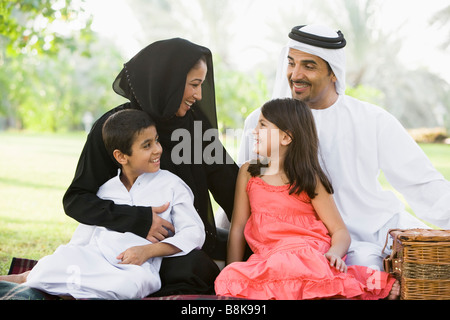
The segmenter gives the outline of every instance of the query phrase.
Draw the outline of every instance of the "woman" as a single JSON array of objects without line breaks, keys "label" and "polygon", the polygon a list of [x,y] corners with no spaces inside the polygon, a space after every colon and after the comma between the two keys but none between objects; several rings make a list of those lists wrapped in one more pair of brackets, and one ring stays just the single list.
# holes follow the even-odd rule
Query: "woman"
[{"label": "woman", "polygon": [[[210,141],[203,142],[203,133],[209,129],[217,129],[217,124],[212,57],[210,50],[180,38],[155,42],[143,49],[126,64],[113,83],[113,90],[130,101],[108,112],[96,121],[88,137],[80,157],[75,176],[64,197],[63,202],[66,213],[81,223],[102,226],[120,232],[131,232],[153,241],[163,240],[168,234],[167,229],[173,228],[171,224],[162,220],[155,213],[163,209],[134,206],[116,205],[110,201],[102,200],[96,196],[97,189],[109,179],[117,174],[117,167],[107,153],[102,140],[101,129],[103,124],[112,113],[129,108],[140,109],[146,112],[155,120],[161,144],[164,151],[161,161],[161,168],[168,170],[177,175],[192,189],[195,198],[194,205],[205,226],[206,238],[202,251],[196,251],[182,257],[163,259],[160,271],[163,288],[154,295],[184,294],[191,293],[205,294],[213,293],[213,282],[219,271],[212,259],[218,256],[217,233],[209,193],[213,195],[218,204],[224,209],[230,219],[233,206],[235,184],[238,170],[216,137],[214,147],[220,147],[223,155],[222,161],[206,165],[203,154]],[[171,151],[182,141],[171,141],[172,133],[177,129],[182,129],[184,133],[189,133],[192,160],[174,163]],[[198,155],[198,146],[201,146],[202,155]]]}]

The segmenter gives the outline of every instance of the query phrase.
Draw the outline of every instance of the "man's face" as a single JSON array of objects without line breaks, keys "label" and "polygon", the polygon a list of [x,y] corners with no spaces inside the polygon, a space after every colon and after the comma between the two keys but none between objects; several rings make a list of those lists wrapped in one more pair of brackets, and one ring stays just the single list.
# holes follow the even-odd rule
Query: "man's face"
[{"label": "man's face", "polygon": [[293,98],[305,102],[311,109],[322,109],[330,106],[337,100],[337,95],[335,86],[336,78],[332,71],[330,71],[328,65],[324,60],[317,56],[294,49],[289,48],[287,75]]}]

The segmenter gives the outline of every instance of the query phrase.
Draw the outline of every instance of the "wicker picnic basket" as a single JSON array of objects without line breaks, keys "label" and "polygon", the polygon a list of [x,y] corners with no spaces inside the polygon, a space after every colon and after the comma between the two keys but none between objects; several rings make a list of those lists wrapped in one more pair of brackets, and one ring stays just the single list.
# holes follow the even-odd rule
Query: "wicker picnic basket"
[{"label": "wicker picnic basket", "polygon": [[388,237],[392,237],[393,241],[391,254],[384,259],[384,268],[386,272],[393,273],[400,282],[401,286],[401,299],[406,300],[445,300],[450,299],[450,230],[418,229],[393,229],[388,232],[386,243],[388,242]]}]

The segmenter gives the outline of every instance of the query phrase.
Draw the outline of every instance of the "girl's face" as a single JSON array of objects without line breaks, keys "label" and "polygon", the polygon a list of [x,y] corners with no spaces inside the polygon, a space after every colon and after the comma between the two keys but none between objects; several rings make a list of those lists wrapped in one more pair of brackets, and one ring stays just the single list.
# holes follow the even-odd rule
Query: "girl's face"
[{"label": "girl's face", "polygon": [[279,156],[279,152],[281,144],[281,130],[275,125],[267,120],[261,113],[256,127],[253,132],[255,139],[255,146],[253,151],[259,155],[264,157],[271,158]]},{"label": "girl's face", "polygon": [[183,97],[179,108],[175,115],[179,117],[185,116],[187,112],[196,101],[202,99],[202,88],[201,86],[204,81],[206,77],[207,69],[207,64],[202,60],[192,68],[187,75],[186,80],[185,88]]}]

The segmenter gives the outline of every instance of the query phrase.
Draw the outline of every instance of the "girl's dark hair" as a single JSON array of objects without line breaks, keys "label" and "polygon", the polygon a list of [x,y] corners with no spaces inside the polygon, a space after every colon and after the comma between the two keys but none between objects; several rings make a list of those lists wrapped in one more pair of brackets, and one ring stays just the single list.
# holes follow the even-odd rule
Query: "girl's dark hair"
[{"label": "girl's dark hair", "polygon": [[142,130],[155,125],[154,121],[150,117],[146,112],[135,109],[125,109],[112,114],[105,122],[102,128],[102,136],[105,147],[109,155],[114,159],[113,153],[116,148],[126,155],[132,155],[132,146],[136,137]]},{"label": "girl's dark hair", "polygon": [[[323,184],[327,192],[331,194],[334,192],[330,182],[320,166],[318,157],[319,145],[314,119],[311,111],[307,105],[300,100],[288,99],[277,99],[271,100],[264,104],[261,109],[262,114],[265,118],[291,137],[291,142],[288,146],[283,165],[285,173],[291,186],[289,193],[294,193],[299,194],[304,190],[312,200],[316,195],[317,178]],[[260,175],[262,167],[268,166],[259,161],[255,164],[250,164],[248,171],[252,176],[256,176]]]}]

